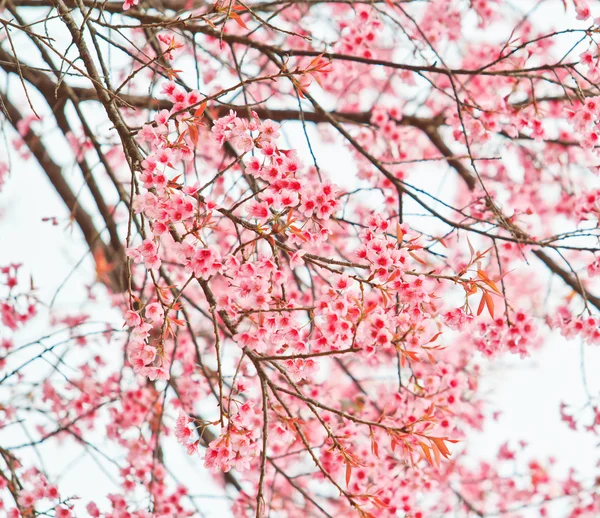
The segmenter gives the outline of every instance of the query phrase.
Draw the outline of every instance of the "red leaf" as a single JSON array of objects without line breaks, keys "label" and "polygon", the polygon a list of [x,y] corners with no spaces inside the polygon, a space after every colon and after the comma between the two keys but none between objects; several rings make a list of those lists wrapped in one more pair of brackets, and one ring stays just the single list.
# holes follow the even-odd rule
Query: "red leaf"
[{"label": "red leaf", "polygon": [[194,117],[197,118],[202,118],[206,107],[206,101],[204,101],[196,110],[194,113]]},{"label": "red leaf", "polygon": [[446,458],[450,457],[450,452],[444,442],[444,438],[430,437],[430,439],[437,447],[437,448],[442,455]]},{"label": "red leaf", "polygon": [[377,442],[373,437],[372,442],[372,452],[378,459],[379,457],[378,448],[378,444]]},{"label": "red leaf", "polygon": [[488,309],[488,311],[491,317],[494,318],[494,304],[491,296],[489,293],[485,293],[483,297],[485,298],[485,302]]},{"label": "red leaf", "polygon": [[434,466],[433,460],[431,456],[431,454],[427,445],[420,441],[419,440],[419,445],[421,448],[428,463],[432,466]]},{"label": "red leaf", "polygon": [[477,273],[478,277],[487,285],[497,293],[497,294],[502,295],[502,294],[495,284],[483,270],[479,269]]},{"label": "red leaf", "polygon": [[102,248],[98,246],[94,249],[93,256],[96,264],[96,268],[97,278],[101,283],[107,284],[109,280],[109,275],[115,267],[113,263],[109,263],[104,252]]},{"label": "red leaf", "polygon": [[433,336],[427,343],[431,343],[437,340],[438,338],[443,332],[439,332]]},{"label": "red leaf", "polygon": [[240,17],[239,15],[231,11],[230,16],[241,28],[248,29],[247,25],[244,22]]},{"label": "red leaf", "polygon": [[478,316],[481,314],[485,306],[485,293],[483,293],[482,296],[479,306],[478,305],[477,316]]},{"label": "red leaf", "polygon": [[195,147],[199,144],[198,143],[199,136],[197,127],[194,125],[189,125],[188,127],[190,138],[190,139]]},{"label": "red leaf", "polygon": [[398,244],[401,245],[403,241],[404,233],[402,229],[400,224],[397,224],[396,230],[397,240]]},{"label": "red leaf", "polygon": [[471,256],[470,261],[471,264],[472,262],[472,260],[475,253],[474,250],[473,246],[472,246],[468,237],[467,235],[467,241],[469,248]]},{"label": "red leaf", "polygon": [[423,260],[421,259],[413,253],[411,252],[409,252],[409,253],[413,259],[414,259],[418,262],[423,265],[424,265],[428,264]]}]

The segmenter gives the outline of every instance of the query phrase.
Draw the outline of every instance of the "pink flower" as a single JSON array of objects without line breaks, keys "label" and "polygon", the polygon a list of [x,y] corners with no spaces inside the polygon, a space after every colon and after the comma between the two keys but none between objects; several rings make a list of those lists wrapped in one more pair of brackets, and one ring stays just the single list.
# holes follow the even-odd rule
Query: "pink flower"
[{"label": "pink flower", "polygon": [[100,512],[97,506],[94,502],[89,502],[87,506],[86,505],[86,509],[89,515],[93,518],[99,518],[100,516]]},{"label": "pink flower", "polygon": [[136,312],[132,310],[128,310],[125,314],[125,318],[126,324],[130,327],[135,327],[141,324],[142,323],[142,319],[138,312]]},{"label": "pink flower", "polygon": [[56,518],[71,518],[72,514],[70,510],[65,507],[61,506],[55,509],[55,514]]},{"label": "pink flower", "polygon": [[188,443],[186,446],[186,451],[189,456],[196,454],[198,451],[199,441],[195,441],[195,442]]},{"label": "pink flower", "polygon": [[576,0],[576,7],[577,19],[580,20],[587,20],[591,15],[591,11],[586,1],[584,0]]},{"label": "pink flower", "polygon": [[156,302],[147,305],[145,309],[145,315],[150,321],[154,322],[162,320],[163,316],[164,316],[164,312],[163,308],[161,304]]},{"label": "pink flower", "polygon": [[223,266],[220,254],[211,248],[202,248],[195,251],[191,259],[187,262],[186,267],[187,271],[193,272],[195,276],[206,279],[220,272]]},{"label": "pink flower", "polygon": [[180,411],[179,415],[176,422],[175,436],[176,436],[178,442],[185,445],[189,442],[193,435],[190,426],[193,421],[189,416],[182,411]]},{"label": "pink flower", "polygon": [[19,504],[24,508],[29,509],[34,507],[36,500],[36,499],[33,493],[29,491],[21,491],[19,495]]},{"label": "pink flower", "polygon": [[247,212],[249,217],[258,220],[259,223],[264,223],[268,220],[270,216],[269,205],[265,202],[260,202],[256,200],[252,200],[247,206]]},{"label": "pink flower", "polygon": [[145,346],[144,346],[139,356],[142,360],[145,366],[153,362],[156,356],[156,352],[157,352],[156,348],[148,345],[147,345]]}]

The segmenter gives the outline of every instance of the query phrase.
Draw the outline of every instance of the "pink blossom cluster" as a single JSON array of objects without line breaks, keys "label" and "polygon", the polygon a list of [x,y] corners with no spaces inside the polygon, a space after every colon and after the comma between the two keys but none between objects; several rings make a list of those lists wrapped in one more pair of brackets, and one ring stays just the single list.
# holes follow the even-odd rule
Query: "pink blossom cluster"
[{"label": "pink blossom cluster", "polygon": [[480,321],[471,327],[474,338],[474,343],[477,349],[487,356],[493,356],[506,351],[525,357],[530,354],[530,349],[538,344],[537,327],[533,319],[528,315],[522,311],[518,311],[513,314],[510,327],[504,318],[497,317],[491,321]]},{"label": "pink blossom cluster", "polygon": [[162,324],[164,311],[160,304],[155,303],[147,305],[144,319],[137,311],[128,310],[125,315],[126,325],[130,326],[130,335],[128,347],[128,358],[135,372],[152,380],[168,380],[170,376],[170,362],[166,356],[163,343],[150,336],[154,326]]},{"label": "pink blossom cluster", "polygon": [[559,308],[555,314],[548,318],[548,324],[553,328],[559,330],[562,336],[569,339],[580,338],[586,343],[595,345],[600,343],[600,321],[596,316],[590,315],[587,316],[583,315],[574,316],[568,308],[563,306]]},{"label": "pink blossom cluster", "polygon": [[[161,10],[152,3],[125,0],[122,13],[85,18],[92,26],[103,20],[99,35],[108,34],[112,18],[117,22],[124,66],[114,70],[110,60],[97,60],[100,66],[124,81],[107,102],[95,81],[80,73],[90,62],[74,61],[56,92],[68,94],[67,126],[96,103],[111,119],[106,139],[89,137],[89,128],[67,131],[58,111],[53,112],[69,146],[68,160],[49,149],[58,170],[69,160],[78,164],[84,178],[66,178],[93,192],[75,205],[66,200],[73,224],[81,226],[87,240],[100,240],[107,254],[94,254],[98,279],[123,271],[123,293],[108,293],[101,285],[84,286],[85,308],[63,315],[49,304],[50,324],[69,337],[22,344],[18,332],[39,308],[33,283],[28,291],[16,264],[0,269],[0,366],[7,396],[0,408],[0,430],[21,426],[21,415],[31,415],[31,438],[0,449],[0,514],[21,518],[34,512],[64,518],[79,512],[77,501],[65,497],[36,471],[22,468],[10,451],[64,442],[107,460],[118,484],[87,504],[87,513],[96,518],[193,517],[200,498],[195,479],[179,473],[170,447],[186,451],[204,475],[228,487],[227,511],[234,516],[361,516],[362,518],[519,515],[534,506],[541,516],[549,515],[552,499],[569,499],[569,518],[600,515],[597,484],[587,485],[575,473],[557,474],[552,460],[532,455],[513,439],[479,462],[467,457],[469,430],[482,430],[489,417],[501,418],[478,388],[487,363],[507,352],[525,357],[541,345],[545,322],[568,338],[600,343],[596,293],[600,262],[590,253],[598,236],[600,190],[597,189],[600,98],[593,92],[600,76],[593,5],[580,0],[557,2],[570,18],[567,32],[545,33],[539,10],[523,11],[520,2],[429,0],[427,2],[164,2]],[[13,149],[19,156],[37,158],[51,122],[25,113],[16,125]],[[600,411],[592,394],[582,413],[564,405],[559,410],[566,427],[597,433]],[[102,324],[98,330],[87,306],[107,300],[120,310],[125,326]],[[102,195],[116,184],[120,202],[109,214],[90,180],[96,178]],[[30,64],[21,70],[29,88],[55,79]],[[583,37],[563,61],[557,61],[558,41],[565,34]],[[91,238],[80,212],[89,212],[93,224],[106,217],[108,233],[100,228]],[[36,380],[36,366],[44,361],[53,370]],[[552,286],[552,300],[545,300],[550,274],[563,288]],[[501,24],[512,24],[501,44]],[[8,169],[0,163],[0,188]],[[573,272],[588,274],[575,285]],[[108,173],[105,178],[94,167],[98,162]]]},{"label": "pink blossom cluster", "polygon": [[[44,512],[50,508],[57,518],[73,518],[72,507],[67,501],[62,499],[57,486],[49,482],[44,474],[34,468],[24,470],[17,461],[14,465],[15,472],[19,473],[19,480],[21,480],[24,486],[19,493],[17,502],[19,507],[14,507],[8,508],[4,506],[4,501],[0,498],[0,513],[9,518],[20,518],[23,516],[22,512],[29,513]],[[14,482],[0,476],[0,490],[6,489],[8,485]]]},{"label": "pink blossom cluster", "polygon": [[269,120],[261,122],[257,114],[254,112],[251,119],[243,119],[237,116],[234,110],[230,110],[229,114],[216,120],[211,130],[217,142],[221,145],[228,141],[245,154],[256,147],[263,149],[265,154],[273,151],[273,141],[279,137],[278,125]]},{"label": "pink blossom cluster", "polygon": [[[600,97],[591,97],[586,99],[584,103],[576,108],[566,108],[566,119],[572,124],[574,129],[581,137],[581,146],[585,149],[596,149],[600,143],[600,128],[598,124],[600,117]],[[587,52],[581,57],[587,64]]]},{"label": "pink blossom cluster", "polygon": [[337,42],[337,46],[340,52],[349,54],[358,55],[367,58],[372,58],[376,55],[378,42],[383,25],[371,9],[363,6],[357,6],[356,16],[349,20],[343,20],[340,22],[341,36]]},{"label": "pink blossom cluster", "polygon": [[230,407],[232,413],[228,422],[219,437],[210,442],[206,451],[204,459],[204,466],[214,471],[222,471],[226,472],[232,469],[241,472],[249,470],[260,450],[258,440],[260,436],[261,417],[260,410],[255,408],[252,402],[241,403],[232,401]]},{"label": "pink blossom cluster", "polygon": [[[21,264],[11,264],[7,266],[0,267],[0,287],[3,287],[4,292],[0,301],[0,322],[9,330],[14,331],[23,325],[35,316],[37,312],[36,301],[31,292],[27,291],[19,293],[17,289],[19,286],[18,274]],[[34,291],[32,286],[30,291]]]}]

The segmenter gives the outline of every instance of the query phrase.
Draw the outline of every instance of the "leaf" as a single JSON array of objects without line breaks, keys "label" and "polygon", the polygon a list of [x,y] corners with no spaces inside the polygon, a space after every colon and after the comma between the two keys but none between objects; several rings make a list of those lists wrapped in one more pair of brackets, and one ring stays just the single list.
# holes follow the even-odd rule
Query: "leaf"
[{"label": "leaf", "polygon": [[427,409],[423,417],[425,419],[429,419],[432,417],[435,410],[435,405],[432,403]]},{"label": "leaf", "polygon": [[380,290],[384,303],[384,307],[387,307],[390,303],[391,300],[388,293],[387,292],[384,288],[380,288]]},{"label": "leaf", "polygon": [[482,252],[477,252],[477,254],[473,261],[473,262],[477,262],[478,261],[486,255],[493,247],[494,246],[490,247],[489,248]]},{"label": "leaf", "polygon": [[186,322],[183,320],[170,317],[171,318],[169,318],[171,322],[181,327],[184,327]]},{"label": "leaf", "polygon": [[190,137],[192,144],[196,147],[198,143],[199,136],[197,128],[195,125],[190,124],[189,126],[188,124],[188,130],[187,130]]},{"label": "leaf", "polygon": [[386,509],[390,507],[390,506],[382,501],[379,497],[375,496],[374,495],[371,499],[372,502],[374,506],[380,509]]},{"label": "leaf", "polygon": [[350,463],[348,461],[346,464],[346,485],[348,488],[352,473],[352,467]]},{"label": "leaf", "polygon": [[419,360],[419,357],[418,357],[416,352],[412,351],[404,350],[406,349],[402,349],[400,350],[401,354],[405,355],[412,360],[416,362],[420,361]]},{"label": "leaf", "polygon": [[441,463],[441,456],[439,448],[438,448],[436,443],[434,442],[432,447],[432,451],[434,452],[435,461],[437,466],[439,466]]},{"label": "leaf", "polygon": [[477,274],[480,279],[493,290],[497,293],[497,294],[502,295],[502,294],[495,284],[483,270],[479,269],[478,268]]},{"label": "leaf", "polygon": [[394,269],[388,278],[385,282],[385,284],[387,284],[395,280],[401,275],[401,270],[397,268],[395,269]]},{"label": "leaf", "polygon": [[202,118],[204,114],[206,107],[206,101],[204,101],[196,110],[194,113],[194,117],[197,118]]},{"label": "leaf", "polygon": [[472,246],[468,237],[467,235],[467,242],[469,247],[470,253],[470,259],[469,263],[472,263],[473,257],[475,253],[474,250],[473,246]]},{"label": "leaf", "polygon": [[299,238],[306,242],[308,242],[308,239],[303,235],[301,230],[297,229],[295,226],[291,225],[288,227],[291,232]]},{"label": "leaf", "polygon": [[484,299],[490,315],[493,319],[494,317],[494,303],[490,294],[486,292],[483,296]]},{"label": "leaf", "polygon": [[433,336],[427,343],[428,344],[433,342],[437,340],[440,335],[444,333],[443,332],[439,332]]},{"label": "leaf", "polygon": [[93,256],[96,264],[96,268],[97,278],[101,283],[107,284],[109,280],[109,275],[113,270],[115,268],[114,264],[109,263],[104,252],[102,248],[98,246],[94,249]]},{"label": "leaf", "polygon": [[306,70],[311,69],[314,67],[316,67],[319,63],[324,54],[325,53],[323,53],[313,58],[315,59],[312,59],[308,66]]},{"label": "leaf", "polygon": [[378,444],[374,437],[373,436],[371,442],[372,440],[371,449],[373,454],[378,458],[379,458],[379,455]]},{"label": "leaf", "polygon": [[313,74],[311,74],[311,76],[317,83],[322,89],[323,87],[323,83],[322,85],[321,81],[317,75]]},{"label": "leaf", "polygon": [[230,13],[230,18],[231,18],[241,27],[245,29],[248,29],[247,25],[245,23],[240,17],[237,13],[233,12]]},{"label": "leaf", "polygon": [[418,262],[423,265],[424,265],[428,264],[423,260],[414,254],[415,253],[409,252],[410,256]]},{"label": "leaf", "polygon": [[177,78],[177,74],[183,72],[183,70],[167,68],[165,68],[165,72],[170,80],[178,79]]},{"label": "leaf", "polygon": [[463,286],[466,292],[467,296],[469,296],[476,293],[478,289],[476,284],[471,282],[468,282],[463,284]]},{"label": "leaf", "polygon": [[397,241],[399,245],[401,245],[403,241],[404,235],[404,233],[399,223],[397,223],[396,230]]},{"label": "leaf", "polygon": [[428,463],[432,466],[434,466],[433,460],[431,456],[431,454],[429,450],[430,448],[424,443],[420,441],[418,441],[418,443],[421,448]]},{"label": "leaf", "polygon": [[482,297],[479,306],[478,305],[477,316],[478,316],[481,314],[485,306],[485,291],[482,295]]},{"label": "leaf", "polygon": [[446,458],[450,457],[450,452],[444,442],[444,438],[430,437],[430,440],[434,443],[441,454]]}]

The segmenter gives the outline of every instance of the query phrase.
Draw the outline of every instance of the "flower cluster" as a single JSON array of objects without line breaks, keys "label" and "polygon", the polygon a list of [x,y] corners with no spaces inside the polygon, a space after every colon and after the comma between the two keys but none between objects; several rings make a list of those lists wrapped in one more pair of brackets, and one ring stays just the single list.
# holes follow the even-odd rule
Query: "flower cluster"
[{"label": "flower cluster", "polygon": [[204,457],[204,466],[214,471],[222,471],[226,472],[235,469],[240,472],[250,469],[252,463],[259,453],[260,447],[258,441],[260,434],[261,418],[260,411],[250,402],[241,403],[232,401],[230,407],[232,414],[226,426],[219,437],[215,439],[209,444]]},{"label": "flower cluster", "polygon": [[474,343],[477,349],[487,356],[493,356],[506,351],[525,357],[531,353],[531,349],[539,344],[536,326],[532,318],[522,311],[516,311],[510,327],[504,318],[496,318],[490,322],[481,321],[470,327],[473,333]]},{"label": "flower cluster", "polygon": [[7,266],[0,267],[0,281],[4,287],[6,293],[0,300],[0,322],[9,330],[14,331],[31,319],[37,314],[36,301],[33,295],[33,284],[27,292],[19,293],[17,289],[19,286],[18,271],[21,266],[20,264],[11,264]]},{"label": "flower cluster", "polygon": [[125,315],[126,324],[130,327],[130,336],[128,346],[128,358],[135,372],[152,380],[168,380],[170,376],[170,362],[165,354],[164,343],[156,335],[155,327],[151,323],[162,325],[163,308],[155,303],[147,306],[146,319],[142,318],[138,312],[129,309]]},{"label": "flower cluster", "polygon": [[[570,122],[577,133],[581,135],[581,146],[586,149],[596,149],[600,143],[600,128],[598,124],[600,117],[600,97],[591,97],[586,99],[584,103],[580,104],[578,108],[566,108],[566,119]],[[588,63],[587,54],[582,55],[583,62]]]},{"label": "flower cluster", "polygon": [[551,327],[560,331],[561,335],[568,339],[581,338],[585,343],[594,344],[600,344],[600,320],[594,316],[573,316],[567,307],[559,307],[554,316],[548,318],[548,323]]},{"label": "flower cluster", "polygon": [[[34,468],[23,470],[16,458],[11,458],[15,471],[23,485],[19,492],[17,501],[18,507],[8,508],[4,507],[5,516],[8,518],[20,518],[29,514],[40,512],[45,512],[50,508],[54,513],[57,518],[72,518],[73,515],[71,510],[72,506],[62,498],[56,485],[49,483],[45,475]],[[0,477],[0,490],[6,489],[12,482],[3,477]],[[0,513],[3,508],[3,502],[0,498]]]}]

